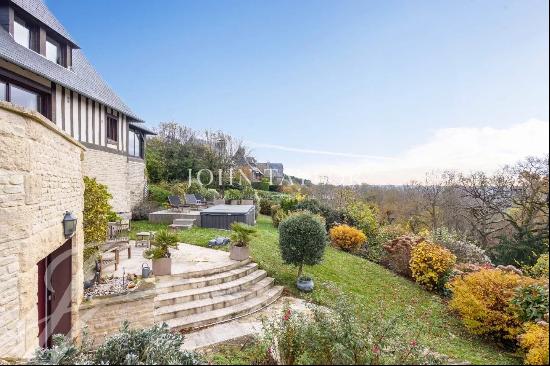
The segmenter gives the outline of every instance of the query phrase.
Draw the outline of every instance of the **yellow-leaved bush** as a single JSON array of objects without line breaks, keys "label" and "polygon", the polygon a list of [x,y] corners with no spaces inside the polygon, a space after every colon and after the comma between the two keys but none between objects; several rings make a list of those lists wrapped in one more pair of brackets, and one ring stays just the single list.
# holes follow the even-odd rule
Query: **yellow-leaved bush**
[{"label": "yellow-leaved bush", "polygon": [[521,348],[526,352],[525,356],[524,363],[530,365],[549,365],[549,332],[548,323],[528,323],[525,327],[525,333],[520,336],[519,339]]},{"label": "yellow-leaved bush", "polygon": [[498,269],[483,269],[453,279],[447,286],[453,294],[449,304],[450,308],[458,313],[467,329],[474,334],[492,336],[499,339],[515,340],[518,335],[522,333],[522,322],[517,317],[510,302],[514,298],[516,289],[520,286],[535,283],[533,279],[519,275],[513,272],[509,272]]},{"label": "yellow-leaved bush", "polygon": [[430,291],[440,289],[444,286],[444,281],[452,269],[456,262],[456,258],[454,254],[448,250],[436,244],[425,241],[414,246],[411,253],[410,266],[412,276],[416,282]]},{"label": "yellow-leaved bush", "polygon": [[348,251],[354,251],[358,249],[366,242],[367,238],[365,234],[360,230],[350,226],[346,225],[339,225],[330,229],[329,233],[332,245],[343,250]]}]

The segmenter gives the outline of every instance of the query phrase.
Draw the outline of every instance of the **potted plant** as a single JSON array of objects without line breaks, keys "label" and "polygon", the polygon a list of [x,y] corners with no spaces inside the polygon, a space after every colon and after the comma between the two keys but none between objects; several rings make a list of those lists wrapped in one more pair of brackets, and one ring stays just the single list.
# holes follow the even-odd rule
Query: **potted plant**
[{"label": "potted plant", "polygon": [[241,193],[241,204],[246,205],[254,205],[254,202],[256,198],[256,191],[252,188],[253,187],[248,185],[243,188],[243,189]]},{"label": "potted plant", "polygon": [[178,247],[178,239],[176,234],[163,230],[156,234],[154,239],[151,243],[151,248],[146,250],[144,253],[144,257],[152,260],[153,274],[157,276],[166,275],[171,275],[171,257],[169,249]]},{"label": "potted plant", "polygon": [[231,241],[232,243],[230,251],[230,259],[240,261],[245,260],[249,258],[250,254],[248,246],[251,240],[253,235],[256,233],[256,229],[246,224],[240,222],[236,222],[231,225],[232,234],[231,235]]},{"label": "potted plant", "polygon": [[224,196],[225,200],[231,201],[230,202],[230,204],[235,205],[236,205],[240,204],[241,194],[241,193],[239,190],[235,189],[229,189],[225,191],[225,195]]},{"label": "potted plant", "polygon": [[279,226],[279,243],[283,260],[286,264],[292,264],[298,267],[298,272],[296,286],[302,291],[308,292],[313,290],[314,285],[312,277],[302,276],[304,265],[312,265],[317,264],[322,261],[327,242],[327,235],[324,221],[320,216],[305,212],[292,214],[283,220]]}]

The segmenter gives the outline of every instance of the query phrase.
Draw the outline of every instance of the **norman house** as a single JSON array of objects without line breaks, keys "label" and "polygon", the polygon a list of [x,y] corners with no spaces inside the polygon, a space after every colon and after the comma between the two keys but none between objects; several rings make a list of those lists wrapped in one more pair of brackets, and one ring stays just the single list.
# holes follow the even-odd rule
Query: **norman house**
[{"label": "norman house", "polygon": [[107,185],[113,197],[111,204],[116,212],[127,216],[143,197],[146,183],[144,157],[145,135],[152,133],[144,127],[143,122],[113,91],[89,63],[77,43],[48,9],[42,0],[0,0],[0,294],[0,354],[9,357],[21,357],[29,354],[39,345],[49,344],[51,334],[60,333],[78,336],[78,312],[83,290],[82,257],[83,249],[83,176],[90,176]]}]

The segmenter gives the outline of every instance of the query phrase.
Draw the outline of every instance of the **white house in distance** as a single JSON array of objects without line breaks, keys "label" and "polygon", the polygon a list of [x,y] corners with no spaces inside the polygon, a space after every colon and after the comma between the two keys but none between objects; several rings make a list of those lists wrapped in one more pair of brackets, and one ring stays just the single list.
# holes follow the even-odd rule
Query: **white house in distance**
[{"label": "white house in distance", "polygon": [[[146,182],[144,158],[145,135],[153,133],[144,127],[144,123],[117,95],[93,68],[76,42],[41,0],[0,0],[0,294],[0,357],[26,357],[38,346],[48,345],[52,333],[79,335],[78,312],[83,290],[82,257],[83,251],[83,176],[95,177],[100,182],[106,184],[113,197],[111,203],[115,212],[128,216],[134,206],[143,199]],[[71,228],[71,217],[77,217],[76,226]]]}]

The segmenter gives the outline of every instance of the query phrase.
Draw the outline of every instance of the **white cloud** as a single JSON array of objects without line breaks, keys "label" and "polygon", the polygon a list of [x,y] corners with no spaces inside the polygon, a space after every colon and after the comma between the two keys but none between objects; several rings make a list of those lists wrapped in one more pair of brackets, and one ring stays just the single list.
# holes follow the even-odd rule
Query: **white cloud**
[{"label": "white cloud", "polygon": [[318,164],[303,166],[295,166],[290,162],[285,162],[287,172],[294,175],[311,178],[315,181],[326,175],[332,183],[345,184],[364,182],[375,184],[402,184],[414,179],[421,179],[427,171],[451,169],[465,172],[477,170],[492,171],[531,155],[539,156],[549,153],[549,122],[533,119],[505,128],[445,128],[436,131],[428,142],[411,147],[399,156],[391,157],[370,156],[295,148],[276,145],[263,145],[263,147],[288,151],[348,158],[337,164]]}]

